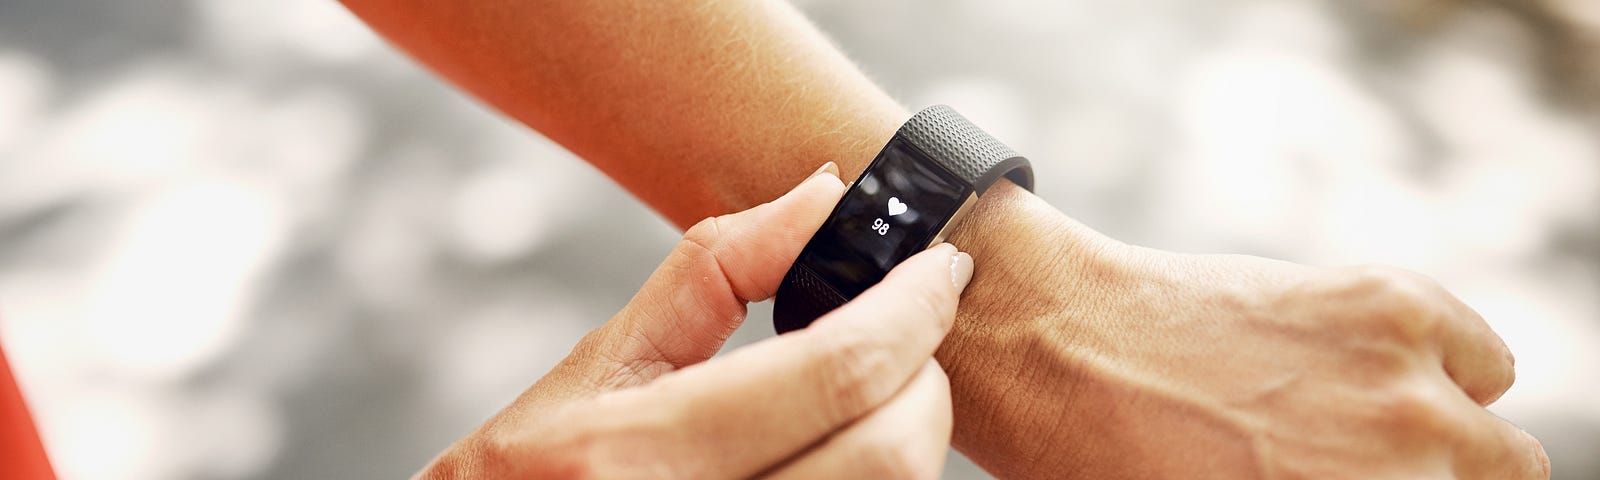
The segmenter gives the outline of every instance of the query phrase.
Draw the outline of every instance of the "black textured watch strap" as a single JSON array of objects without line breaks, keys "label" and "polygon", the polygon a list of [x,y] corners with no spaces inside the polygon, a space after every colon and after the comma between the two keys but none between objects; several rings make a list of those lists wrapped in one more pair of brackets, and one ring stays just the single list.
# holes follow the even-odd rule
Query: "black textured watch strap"
[{"label": "black textured watch strap", "polygon": [[896,135],[920,149],[932,159],[951,172],[971,184],[979,195],[1002,176],[1025,189],[1032,190],[1033,176],[1028,161],[1012,149],[979,128],[953,109],[944,105],[935,105],[918,112],[899,129]]},{"label": "black textured watch strap", "polygon": [[773,315],[774,328],[778,334],[807,327],[812,321],[844,304],[847,300],[804,265],[797,263],[790,268],[776,293]]}]

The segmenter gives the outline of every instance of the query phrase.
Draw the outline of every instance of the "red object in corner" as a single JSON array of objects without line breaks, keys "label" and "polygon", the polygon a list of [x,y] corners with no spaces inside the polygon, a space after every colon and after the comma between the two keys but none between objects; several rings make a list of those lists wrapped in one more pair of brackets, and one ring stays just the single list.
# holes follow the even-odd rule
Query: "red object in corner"
[{"label": "red object in corner", "polygon": [[3,349],[0,349],[0,480],[54,480],[54,474],[36,430],[4,355]]}]

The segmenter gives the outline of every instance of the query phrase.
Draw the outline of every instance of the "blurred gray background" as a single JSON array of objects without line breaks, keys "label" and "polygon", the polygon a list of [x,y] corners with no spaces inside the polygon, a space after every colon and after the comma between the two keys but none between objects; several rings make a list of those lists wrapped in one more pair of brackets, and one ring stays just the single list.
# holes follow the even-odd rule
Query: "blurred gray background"
[{"label": "blurred gray background", "polygon": [[[330,0],[0,0],[0,333],[61,476],[71,478],[403,478],[514,397],[627,300],[676,239],[677,232],[576,157],[456,92],[390,48]],[[1250,253],[1315,264],[1388,263],[1431,274],[1484,314],[1518,354],[1519,383],[1493,409],[1544,440],[1560,479],[1600,479],[1600,178],[1600,3],[1593,0],[1145,0],[809,1],[799,3],[862,67],[908,106],[949,102],[1036,161],[1041,194],[1065,212],[1123,241],[1179,251]],[[736,343],[770,336],[769,309],[757,305]],[[982,478],[984,473],[953,455],[947,478]]]}]

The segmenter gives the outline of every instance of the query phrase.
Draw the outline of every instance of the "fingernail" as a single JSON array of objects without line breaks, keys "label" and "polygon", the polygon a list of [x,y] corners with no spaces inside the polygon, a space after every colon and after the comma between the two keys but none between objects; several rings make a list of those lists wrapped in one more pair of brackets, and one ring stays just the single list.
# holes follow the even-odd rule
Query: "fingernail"
[{"label": "fingernail", "polygon": [[958,293],[964,290],[969,283],[972,275],[974,266],[972,257],[964,252],[958,251],[952,255],[950,269],[952,282]]},{"label": "fingernail", "polygon": [[824,174],[831,175],[837,178],[839,175],[839,171],[838,167],[835,163],[830,161],[824,164],[818,169],[808,176],[806,180],[808,180]]}]

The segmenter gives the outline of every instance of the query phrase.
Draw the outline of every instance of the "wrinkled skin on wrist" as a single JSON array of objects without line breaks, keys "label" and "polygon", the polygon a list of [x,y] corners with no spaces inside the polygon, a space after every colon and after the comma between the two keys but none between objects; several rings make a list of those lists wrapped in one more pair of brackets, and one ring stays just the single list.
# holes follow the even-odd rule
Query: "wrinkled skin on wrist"
[{"label": "wrinkled skin on wrist", "polygon": [[1511,354],[1480,318],[1433,282],[1417,274],[1388,268],[1317,268],[1247,256],[1177,254],[1119,244],[1067,219],[1031,195],[1009,185],[999,188],[951,239],[988,267],[974,277],[954,329],[938,354],[951,379],[956,419],[954,445],[975,461],[1002,478],[1549,478],[1549,462],[1535,439],[1482,409],[1512,385]]}]

